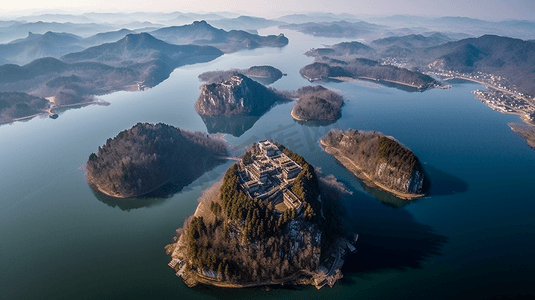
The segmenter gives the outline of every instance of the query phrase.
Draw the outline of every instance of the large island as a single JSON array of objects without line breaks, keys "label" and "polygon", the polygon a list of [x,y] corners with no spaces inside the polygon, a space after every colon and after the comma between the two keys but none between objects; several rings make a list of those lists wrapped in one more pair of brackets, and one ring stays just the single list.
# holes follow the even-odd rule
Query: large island
[{"label": "large island", "polygon": [[315,169],[300,156],[270,141],[261,141],[246,152],[240,161],[229,168],[223,179],[203,193],[194,215],[186,220],[183,228],[177,230],[177,235],[165,249],[172,259],[169,264],[189,287],[199,283],[221,287],[242,287],[293,284],[315,284],[318,288],[326,284],[332,285],[341,276],[340,269],[343,264],[342,249],[354,250],[353,246],[343,238],[324,233],[330,221],[323,201],[319,197],[320,189]]},{"label": "large island", "polygon": [[366,132],[350,129],[346,131],[338,130],[330,130],[320,141],[326,152],[332,155],[350,171],[367,185],[381,189],[399,198],[408,200],[425,196],[424,181],[424,172],[417,157],[408,149],[392,138],[376,132]]},{"label": "large island", "polygon": [[222,162],[222,157],[226,155],[226,143],[223,139],[200,132],[187,131],[164,124],[139,123],[130,129],[120,132],[115,138],[107,140],[105,145],[99,147],[98,152],[90,155],[86,165],[86,179],[91,186],[101,193],[116,198],[127,198],[144,196],[167,184],[174,184],[180,188],[192,182],[204,173]]}]

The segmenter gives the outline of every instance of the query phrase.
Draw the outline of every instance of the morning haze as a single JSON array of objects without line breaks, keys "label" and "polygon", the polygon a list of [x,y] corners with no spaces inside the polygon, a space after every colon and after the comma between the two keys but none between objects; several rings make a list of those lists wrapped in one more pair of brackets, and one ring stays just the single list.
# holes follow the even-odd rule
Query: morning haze
[{"label": "morning haze", "polygon": [[535,164],[535,12],[534,1],[384,1],[244,1],[53,0],[45,2],[22,0],[4,3],[0,9],[0,287],[0,299],[342,299],[535,299],[535,238],[533,188]]},{"label": "morning haze", "polygon": [[192,0],[170,1],[134,1],[122,0],[100,1],[75,1],[61,0],[45,1],[24,0],[4,3],[0,9],[2,16],[35,13],[39,11],[72,13],[79,14],[83,12],[164,12],[178,11],[185,12],[206,12],[227,11],[239,14],[253,15],[272,18],[288,14],[318,12],[340,14],[350,14],[362,16],[407,15],[428,16],[459,16],[494,21],[513,19],[535,20],[535,2],[530,0],[492,1],[480,0],[466,1],[462,0],[440,1],[413,0],[407,1],[378,0],[374,1],[360,0],[334,0],[330,1],[318,0],[306,1],[306,6],[303,1],[287,1],[283,0],[261,1],[240,0],[230,1],[218,1],[214,0],[200,1]]}]

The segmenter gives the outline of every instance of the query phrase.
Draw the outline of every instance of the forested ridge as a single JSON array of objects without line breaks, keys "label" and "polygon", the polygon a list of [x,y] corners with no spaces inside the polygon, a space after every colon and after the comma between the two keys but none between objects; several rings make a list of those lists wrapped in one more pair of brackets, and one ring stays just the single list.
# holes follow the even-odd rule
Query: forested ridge
[{"label": "forested ridge", "polygon": [[310,80],[321,80],[328,77],[343,77],[362,78],[362,77],[380,80],[394,81],[415,86],[424,89],[440,84],[430,76],[421,73],[390,65],[383,65],[377,61],[363,58],[358,58],[348,61],[344,61],[325,57],[325,58],[303,67],[300,71],[301,74]]},{"label": "forested ridge", "polygon": [[130,129],[122,131],[114,138],[109,138],[103,146],[99,148],[97,153],[92,153],[87,162],[86,178],[88,182],[102,192],[109,195],[122,198],[140,196],[150,192],[167,183],[173,183],[184,187],[206,171],[219,163],[217,156],[226,154],[226,142],[205,133],[182,130],[165,124],[138,123]]}]

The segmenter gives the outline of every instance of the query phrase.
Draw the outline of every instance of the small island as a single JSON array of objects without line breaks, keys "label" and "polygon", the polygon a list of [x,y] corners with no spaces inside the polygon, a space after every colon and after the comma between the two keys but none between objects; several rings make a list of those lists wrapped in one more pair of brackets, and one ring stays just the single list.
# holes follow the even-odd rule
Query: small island
[{"label": "small island", "polygon": [[366,132],[350,129],[346,131],[333,129],[321,138],[320,142],[326,152],[332,155],[343,165],[368,186],[381,189],[399,198],[409,200],[420,197],[425,196],[424,179],[425,175],[418,159],[411,151],[392,138],[377,132]]},{"label": "small island", "polygon": [[211,71],[200,74],[198,77],[201,81],[208,83],[216,83],[221,82],[225,80],[229,80],[233,75],[242,74],[263,84],[269,85],[269,84],[273,83],[281,78],[283,74],[280,70],[271,66],[253,66],[247,69],[234,69],[226,71]]},{"label": "small island", "polygon": [[166,252],[172,259],[169,265],[188,286],[194,286],[199,283],[221,287],[234,288],[274,285],[297,284],[312,284],[319,288],[327,284],[332,285],[342,276],[340,270],[344,262],[343,254],[346,250],[355,251],[354,246],[344,238],[329,231],[330,219],[329,209],[320,198],[320,184],[314,168],[301,157],[282,146],[269,141],[263,141],[255,144],[242,157],[240,161],[229,168],[223,179],[204,192],[194,215],[186,220],[183,227],[178,230],[172,244],[166,246]]},{"label": "small island", "polygon": [[86,165],[86,180],[95,190],[110,197],[123,198],[141,197],[150,193],[167,184],[173,184],[181,188],[192,182],[205,172],[221,163],[226,155],[226,141],[221,138],[204,133],[184,130],[164,124],[139,123],[130,129],[122,131],[114,138],[107,139],[105,146],[99,147],[98,152],[90,155]]},{"label": "small island", "polygon": [[274,105],[278,103],[289,101],[289,100],[276,91],[268,88],[244,75],[239,73],[233,75],[228,79],[224,79],[216,83],[206,84],[201,87],[201,93],[195,104],[196,111],[202,116],[228,116],[238,115],[261,116],[266,112]]},{"label": "small island", "polygon": [[339,119],[341,116],[341,108],[344,102],[343,97],[339,94],[320,85],[316,86],[307,86],[299,88],[297,93],[299,97],[291,112],[291,116],[298,121],[333,121]]}]

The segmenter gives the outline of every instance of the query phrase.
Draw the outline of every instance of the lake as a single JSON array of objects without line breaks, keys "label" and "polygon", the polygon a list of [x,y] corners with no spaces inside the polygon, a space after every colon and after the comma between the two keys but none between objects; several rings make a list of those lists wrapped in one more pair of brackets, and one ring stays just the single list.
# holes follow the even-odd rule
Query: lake
[{"label": "lake", "polygon": [[[170,198],[137,200],[131,202],[111,201],[93,193],[85,182],[82,167],[91,152],[95,152],[109,138],[139,122],[162,122],[185,129],[207,131],[206,125],[192,107],[199,94],[198,74],[207,71],[249,67],[253,65],[271,65],[288,74],[271,86],[281,90],[294,90],[309,83],[298,74],[299,69],[313,60],[303,55],[306,50],[345,41],[341,39],[316,38],[288,30],[270,28],[259,32],[263,34],[284,32],[291,42],[282,49],[267,48],[235,52],[210,62],[177,68],[165,82],[145,92],[119,92],[101,97],[109,106],[94,105],[65,111],[56,120],[41,118],[0,126],[0,299],[326,299],[432,299],[459,297],[490,298],[497,296],[535,295],[533,288],[535,264],[534,187],[535,152],[507,126],[507,122],[520,122],[518,116],[499,114],[475,99],[472,90],[485,88],[477,84],[458,82],[450,89],[412,93],[367,82],[332,82],[323,84],[342,93],[346,101],[339,121],[326,126],[311,126],[293,121],[290,114],[293,103],[275,106],[239,137],[226,134],[229,144],[238,149],[255,141],[269,138],[284,144],[322,170],[323,174],[333,174],[354,193],[343,198],[345,217],[351,229],[360,234],[356,253],[349,258],[343,270],[344,278],[333,287],[316,290],[313,286],[233,290],[205,287],[187,288],[167,265],[170,260],[164,249],[186,217],[193,214],[201,191],[220,178],[231,162],[212,170]],[[407,203],[362,186],[360,181],[319,147],[318,139],[332,128],[374,130],[393,136],[418,156],[432,183],[429,196]]]}]

